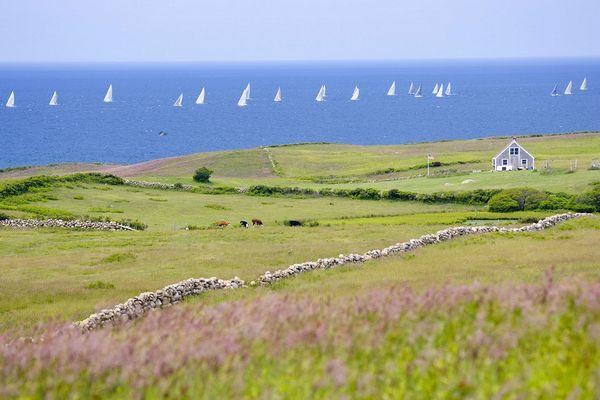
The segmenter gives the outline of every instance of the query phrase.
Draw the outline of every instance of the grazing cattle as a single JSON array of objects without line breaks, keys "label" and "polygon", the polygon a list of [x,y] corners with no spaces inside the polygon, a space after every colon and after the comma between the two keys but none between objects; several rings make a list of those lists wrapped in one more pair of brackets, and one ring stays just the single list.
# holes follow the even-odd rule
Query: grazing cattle
[{"label": "grazing cattle", "polygon": [[242,220],[241,222],[240,220],[240,226],[246,228],[250,227],[249,226],[249,223],[246,221]]},{"label": "grazing cattle", "polygon": [[252,222],[253,226],[262,226],[263,224],[263,222],[259,219],[252,219]]},{"label": "grazing cattle", "polygon": [[228,226],[230,224],[229,222],[224,220],[220,220],[215,222],[214,225],[220,228],[224,228]]},{"label": "grazing cattle", "polygon": [[301,221],[293,220],[289,220],[288,222],[288,226],[301,226],[303,225]]}]

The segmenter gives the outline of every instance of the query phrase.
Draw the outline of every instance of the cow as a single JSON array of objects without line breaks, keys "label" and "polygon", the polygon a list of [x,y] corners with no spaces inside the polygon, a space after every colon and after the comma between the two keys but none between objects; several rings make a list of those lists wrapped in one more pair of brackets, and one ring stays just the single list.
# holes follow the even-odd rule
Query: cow
[{"label": "cow", "polygon": [[246,228],[250,227],[249,226],[249,223],[246,221],[242,220],[241,222],[240,220],[240,226]]},{"label": "cow", "polygon": [[252,222],[253,226],[263,226],[263,222],[259,219],[252,219]]},{"label": "cow", "polygon": [[301,221],[295,220],[289,220],[288,222],[288,226],[292,227],[295,226],[301,226],[303,225]]},{"label": "cow", "polygon": [[216,221],[213,225],[220,228],[224,228],[230,225],[229,221],[221,220],[220,221]]}]

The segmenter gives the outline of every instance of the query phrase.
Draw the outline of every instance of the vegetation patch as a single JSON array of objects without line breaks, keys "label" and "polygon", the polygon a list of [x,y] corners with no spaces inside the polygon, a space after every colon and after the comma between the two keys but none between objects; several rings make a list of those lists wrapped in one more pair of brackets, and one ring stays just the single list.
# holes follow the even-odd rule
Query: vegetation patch
[{"label": "vegetation patch", "polygon": [[114,284],[106,282],[101,281],[97,281],[89,284],[85,286],[85,289],[113,289],[115,288]]},{"label": "vegetation patch", "polygon": [[125,211],[116,209],[106,207],[102,208],[103,207],[95,207],[89,209],[89,212],[96,213],[122,213]]},{"label": "vegetation patch", "polygon": [[136,255],[130,252],[127,252],[123,253],[117,253],[111,254],[111,255],[100,260],[100,263],[113,263],[129,261],[134,261],[137,257]]},{"label": "vegetation patch", "polygon": [[215,210],[230,210],[230,208],[219,204],[210,203],[212,204],[207,204],[203,207]]}]

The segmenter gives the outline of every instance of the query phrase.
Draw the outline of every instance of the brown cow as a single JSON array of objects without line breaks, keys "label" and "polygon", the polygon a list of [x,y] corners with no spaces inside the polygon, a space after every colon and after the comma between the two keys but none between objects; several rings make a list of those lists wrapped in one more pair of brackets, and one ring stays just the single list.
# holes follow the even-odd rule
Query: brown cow
[{"label": "brown cow", "polygon": [[224,220],[219,220],[221,221],[216,221],[213,225],[217,226],[215,227],[224,228],[231,224],[229,222]]},{"label": "brown cow", "polygon": [[263,224],[263,222],[259,219],[252,219],[252,222],[253,226],[262,226]]}]

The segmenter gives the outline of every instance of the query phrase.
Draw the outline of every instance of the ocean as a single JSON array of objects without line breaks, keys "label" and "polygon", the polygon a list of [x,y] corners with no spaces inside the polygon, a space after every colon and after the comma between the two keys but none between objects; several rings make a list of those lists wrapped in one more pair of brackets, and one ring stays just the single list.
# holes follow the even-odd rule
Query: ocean
[{"label": "ocean", "polygon": [[[0,64],[0,168],[17,166],[69,162],[133,163],[157,158],[200,152],[302,142],[329,142],[359,144],[394,144],[518,134],[557,133],[600,129],[600,59],[539,59],[535,60],[362,62],[217,64]],[[455,97],[436,98],[431,94],[434,84],[451,82]],[[561,94],[570,79],[574,83],[573,95],[553,97],[549,94],[556,83]],[[246,107],[238,107],[237,102],[247,82],[251,84],[251,99]],[[423,98],[415,98],[406,94],[411,81],[423,88]],[[322,83],[327,86],[327,101],[318,104],[314,99]],[[202,87],[206,87],[206,104],[199,106],[194,102]],[[114,86],[113,103],[104,103],[103,98],[110,83]],[[48,104],[54,90],[58,91],[59,106],[51,108]],[[385,96],[390,84],[395,80],[398,96]],[[15,108],[4,107],[11,91],[15,92]],[[360,87],[360,101],[349,101],[355,86]],[[283,102],[275,103],[273,99],[278,86],[282,91]],[[183,107],[172,107],[180,93],[184,94]],[[586,76],[589,90],[581,92],[578,87]]]}]

